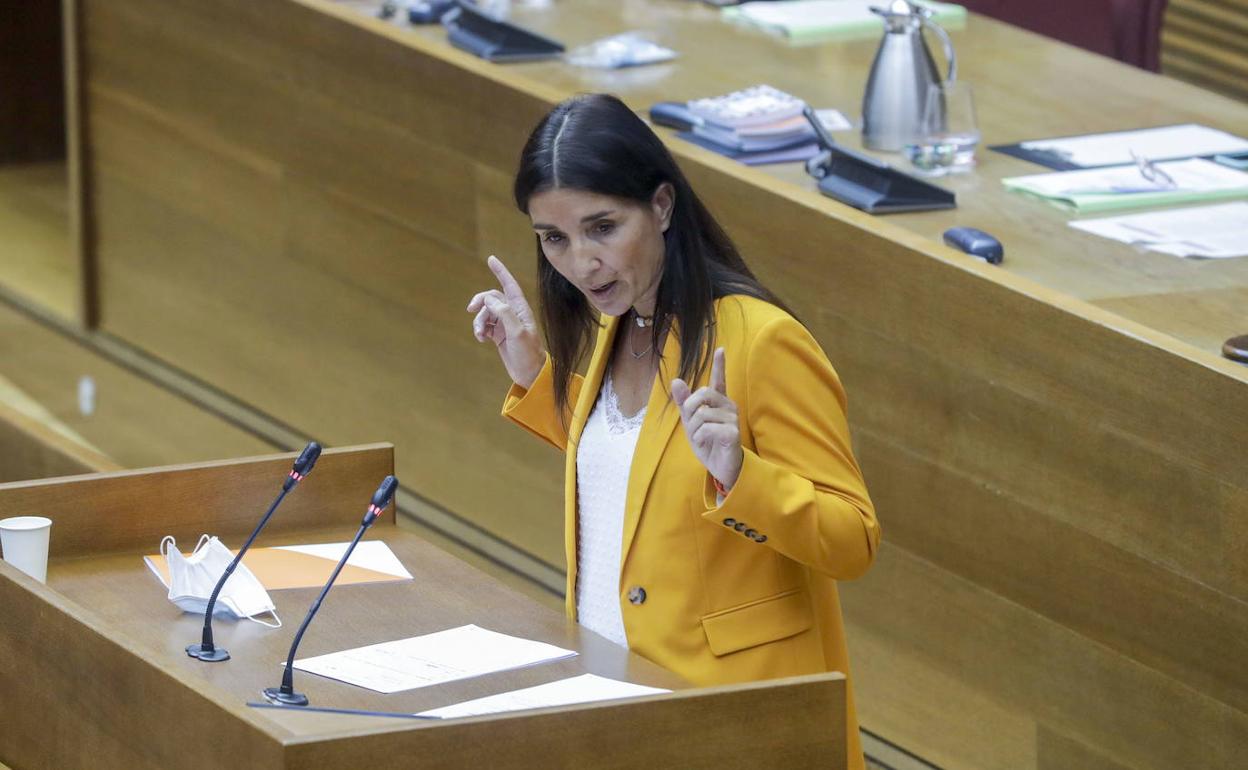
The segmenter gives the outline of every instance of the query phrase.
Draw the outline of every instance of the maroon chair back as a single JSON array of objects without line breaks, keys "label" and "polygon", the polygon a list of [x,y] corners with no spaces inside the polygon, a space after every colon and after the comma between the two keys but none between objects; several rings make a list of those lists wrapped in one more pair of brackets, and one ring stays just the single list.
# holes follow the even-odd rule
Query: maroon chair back
[{"label": "maroon chair back", "polygon": [[1162,21],[1168,0],[958,0],[970,10],[1154,72],[1160,70],[1160,40]]}]

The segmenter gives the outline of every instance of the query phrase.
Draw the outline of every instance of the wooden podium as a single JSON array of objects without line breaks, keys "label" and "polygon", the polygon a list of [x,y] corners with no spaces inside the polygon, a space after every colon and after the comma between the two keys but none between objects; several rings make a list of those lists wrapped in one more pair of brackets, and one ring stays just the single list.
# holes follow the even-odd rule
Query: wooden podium
[{"label": "wooden podium", "polygon": [[[844,677],[833,674],[701,689],[585,630],[396,526],[392,509],[365,536],[385,541],[415,577],[407,582],[335,586],[301,643],[300,658],[470,624],[578,650],[579,655],[567,660],[389,695],[296,671],[295,685],[317,706],[413,712],[586,673],[673,689],[674,693],[629,700],[438,722],[248,708],[264,687],[277,685],[293,633],[318,589],[291,589],[270,592],[286,625],[279,630],[220,618],[214,622],[215,641],[233,654],[229,662],[208,664],[187,657],[183,647],[200,639],[201,618],[178,611],[142,560],[169,533],[186,552],[205,531],[237,548],[279,490],[294,454],[140,470],[0,484],[0,515],[45,515],[53,520],[47,586],[0,562],[0,761],[17,770],[44,768],[370,768],[529,768],[533,767],[844,768]],[[378,482],[393,470],[393,446],[380,444],[326,450],[312,474],[285,499],[258,545],[341,542],[351,538]]]}]

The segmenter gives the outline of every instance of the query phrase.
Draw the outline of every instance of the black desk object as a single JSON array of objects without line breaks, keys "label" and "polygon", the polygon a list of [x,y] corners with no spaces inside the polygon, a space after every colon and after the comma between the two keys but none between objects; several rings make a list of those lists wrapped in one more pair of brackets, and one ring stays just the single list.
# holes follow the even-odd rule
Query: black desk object
[{"label": "black desk object", "polygon": [[1248,364],[1248,334],[1228,338],[1223,344],[1222,351],[1223,356],[1236,362]]},{"label": "black desk object", "polygon": [[864,211],[875,214],[956,208],[956,197],[953,192],[905,174],[883,162],[835,143],[811,108],[804,109],[805,116],[814,129],[822,150],[816,157],[809,160],[806,165],[808,173],[817,178],[820,191],[830,197]]},{"label": "black desk object", "polygon": [[443,19],[452,45],[489,61],[503,63],[557,58],[566,48],[560,43],[503,20],[492,17],[471,4],[460,0],[456,8],[452,9]]},{"label": "black desk object", "polygon": [[962,226],[949,228],[942,235],[945,244],[958,249],[970,255],[984,260],[990,264],[999,264],[1003,261],[1004,253],[1003,246],[999,240],[990,234],[976,228]]}]

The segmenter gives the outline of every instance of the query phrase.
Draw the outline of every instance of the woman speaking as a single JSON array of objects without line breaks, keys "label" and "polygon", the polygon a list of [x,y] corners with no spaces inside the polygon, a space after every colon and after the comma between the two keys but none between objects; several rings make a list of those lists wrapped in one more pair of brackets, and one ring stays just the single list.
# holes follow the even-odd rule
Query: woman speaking
[{"label": "woman speaking", "polygon": [[[620,101],[608,95],[587,95],[562,102],[537,125],[524,148],[514,186],[516,204],[530,219],[536,236],[540,321],[507,267],[494,256],[488,261],[500,287],[476,294],[469,303],[476,339],[493,343],[513,383],[502,414],[566,454],[567,613],[584,626],[703,686],[834,670],[849,673],[836,581],[863,575],[878,548],[880,529],[851,447],[843,388],[824,353],[807,329],[754,277],[723,230],[704,207],[658,137]],[[850,768],[863,766],[851,694],[847,725]],[[589,356],[585,376],[575,373]]]}]

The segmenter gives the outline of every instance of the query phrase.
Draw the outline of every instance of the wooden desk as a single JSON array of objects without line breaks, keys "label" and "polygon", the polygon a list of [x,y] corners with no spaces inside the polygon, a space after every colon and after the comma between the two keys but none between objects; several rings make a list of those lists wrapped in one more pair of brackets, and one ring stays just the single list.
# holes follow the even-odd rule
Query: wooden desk
[{"label": "wooden desk", "polygon": [[[442,630],[470,623],[579,651],[572,659],[387,695],[296,671],[295,684],[315,705],[410,713],[586,673],[681,690],[636,700],[439,722],[249,709],[263,687],[280,684],[287,646],[318,589],[287,589],[270,594],[286,624],[281,630],[221,619],[214,623],[215,642],[233,655],[224,663],[208,664],[189,658],[183,649],[200,638],[203,618],[177,610],[141,559],[168,533],[188,550],[203,530],[239,543],[279,487],[294,455],[0,485],[0,511],[38,510],[54,518],[48,584],[43,586],[0,562],[0,603],[6,621],[0,629],[0,760],[17,768],[401,768],[656,767],[680,756],[687,767],[844,767],[844,676],[830,674],[704,690],[688,689],[679,678],[521,596],[393,525],[393,510],[369,529],[369,538],[384,540],[414,576],[414,581],[335,587],[303,639],[302,657]],[[273,544],[349,541],[377,482],[394,468],[392,447],[375,445],[328,451],[274,517],[264,540]]]},{"label": "wooden desk", "polygon": [[[1003,192],[998,178],[1037,169],[985,151],[977,174],[952,180],[962,206],[951,212],[873,218],[823,198],[799,171],[751,169],[671,139],[673,153],[762,277],[800,313],[847,382],[856,447],[884,525],[886,545],[872,574],[842,591],[865,725],[944,765],[1059,768],[1084,755],[1144,768],[1227,764],[1248,752],[1248,612],[1248,477],[1248,369],[1219,358],[1216,346],[1248,324],[1248,261],[1190,262],[1135,251],[1069,229],[1061,212]],[[328,0],[78,0],[84,71],[82,117],[101,329],[330,444],[351,443],[384,427],[400,446],[399,476],[480,534],[536,558],[547,576],[561,567],[562,460],[496,417],[506,378],[492,351],[473,342],[463,305],[491,281],[483,257],[499,253],[531,289],[533,237],[510,201],[511,174],[525,135],[550,105],[577,90],[614,90],[640,110],[656,100],[715,94],[764,81],[820,104],[855,112],[875,40],[799,48],[718,23],[707,7],[673,0],[590,1],[516,13],[518,20],[573,45],[625,28],[662,27],[683,56],[672,64],[613,73],[573,69],[554,62],[495,67],[448,47],[442,31],[400,29]],[[1192,120],[1243,133],[1248,107],[975,17],[954,34],[965,78],[976,86],[985,143]],[[1007,246],[1007,264],[993,268],[945,248],[935,238],[954,223],[993,231]]]}]

